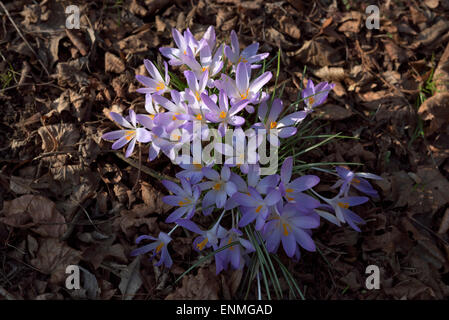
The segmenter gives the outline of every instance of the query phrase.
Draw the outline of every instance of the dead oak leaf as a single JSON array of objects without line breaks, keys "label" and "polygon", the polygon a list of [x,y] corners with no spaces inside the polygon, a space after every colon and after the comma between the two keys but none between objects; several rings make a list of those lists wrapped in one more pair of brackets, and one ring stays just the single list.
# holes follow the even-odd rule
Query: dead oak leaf
[{"label": "dead oak leaf", "polygon": [[61,236],[66,232],[67,228],[65,219],[56,208],[55,204],[50,200],[42,196],[26,195],[10,201],[5,201],[3,211],[4,217],[0,219],[1,222],[14,227],[25,228],[30,228],[37,233],[45,237],[50,237],[57,238]]},{"label": "dead oak leaf", "polygon": [[50,279],[50,283],[57,284],[65,280],[66,276],[65,270],[68,265],[75,265],[79,263],[80,259],[80,252],[70,247],[65,243],[57,239],[47,238],[49,239],[44,239],[40,242],[40,246],[36,258],[31,260],[31,264],[45,274],[51,275]]}]

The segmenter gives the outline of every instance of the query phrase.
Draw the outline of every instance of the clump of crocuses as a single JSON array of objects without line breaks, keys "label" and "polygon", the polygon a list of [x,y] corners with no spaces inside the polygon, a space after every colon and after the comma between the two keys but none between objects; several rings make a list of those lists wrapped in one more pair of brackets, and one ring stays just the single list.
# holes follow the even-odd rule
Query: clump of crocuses
[{"label": "clump of crocuses", "polygon": [[[262,147],[270,146],[280,149],[282,141],[298,134],[298,127],[316,107],[323,103],[335,85],[324,82],[314,84],[310,79],[301,94],[304,104],[302,110],[285,106],[281,99],[272,97],[263,89],[272,77],[272,72],[265,71],[264,62],[269,53],[258,53],[259,43],[253,43],[241,51],[236,33],[232,30],[230,45],[217,45],[214,28],[210,26],[200,40],[196,39],[188,28],[183,34],[173,28],[174,48],[160,48],[161,54],[169,60],[160,69],[148,59],[143,62],[150,76],[137,75],[136,79],[144,86],[136,91],[144,94],[146,114],[137,114],[131,109],[127,117],[111,112],[110,116],[122,129],[102,135],[104,139],[114,141],[112,149],[120,149],[126,146],[126,157],[131,156],[137,144],[147,149],[150,161],[163,154],[180,167],[177,177],[180,183],[161,181],[171,194],[162,199],[174,208],[165,221],[175,226],[169,233],[160,232],[157,236],[144,235],[137,238],[136,243],[146,240],[151,242],[133,251],[133,255],[151,252],[151,259],[159,257],[157,264],[171,267],[172,263],[168,247],[172,239],[170,234],[179,226],[194,233],[193,249],[197,251],[225,249],[215,254],[217,273],[228,268],[241,269],[246,265],[257,244],[250,241],[245,230],[250,225],[260,236],[270,254],[282,249],[288,257],[298,260],[302,250],[316,251],[312,231],[319,227],[321,217],[337,225],[347,224],[358,232],[365,221],[349,208],[368,202],[368,197],[355,195],[351,189],[377,199],[378,195],[367,179],[381,179],[376,174],[356,173],[344,167],[337,167],[334,174],[339,177],[333,188],[339,188],[339,192],[332,198],[326,198],[314,190],[321,180],[315,175],[294,175],[295,159],[289,156],[282,159],[279,170],[267,175],[262,175]],[[194,221],[196,214],[217,217],[209,227],[198,226]],[[183,76],[185,81],[169,76],[169,66],[184,66]],[[200,151],[206,142],[210,142],[207,154]],[[217,161],[222,156],[225,161]]]}]

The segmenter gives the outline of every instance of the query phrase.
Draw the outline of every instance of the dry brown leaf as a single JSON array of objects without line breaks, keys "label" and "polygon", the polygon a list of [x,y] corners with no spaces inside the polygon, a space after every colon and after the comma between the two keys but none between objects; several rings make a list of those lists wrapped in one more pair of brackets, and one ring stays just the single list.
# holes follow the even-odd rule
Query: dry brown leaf
[{"label": "dry brown leaf", "polygon": [[425,100],[423,104],[418,108],[418,113],[422,118],[424,120],[431,120],[430,127],[426,131],[426,135],[430,135],[434,133],[445,123],[449,121],[449,92],[443,92],[441,93],[437,93],[429,99]]},{"label": "dry brown leaf", "polygon": [[449,21],[447,20],[441,19],[424,30],[418,35],[417,40],[413,45],[414,49],[420,46],[420,45],[425,46],[429,46],[437,42],[442,41],[442,35],[449,30]]},{"label": "dry brown leaf", "polygon": [[281,31],[286,34],[297,40],[299,40],[301,35],[300,29],[298,27],[295,23],[292,17],[282,16],[282,17],[279,22]]},{"label": "dry brown leaf", "polygon": [[198,275],[187,275],[183,277],[182,282],[182,287],[177,288],[175,292],[169,294],[165,299],[168,300],[219,300],[219,297],[218,293],[220,290],[218,279],[210,268],[198,268]]},{"label": "dry brown leaf", "polygon": [[51,275],[50,279],[50,283],[55,284],[61,284],[66,279],[67,275],[65,272],[67,265],[77,265],[80,260],[80,252],[70,247],[64,242],[51,238],[41,239],[39,248],[36,258],[31,260],[31,264],[45,274]]},{"label": "dry brown leaf", "polygon": [[143,282],[139,269],[140,269],[140,255],[134,259],[134,260],[129,266],[120,273],[121,280],[119,286],[120,292],[121,290],[123,300],[132,300],[134,296],[139,289]]},{"label": "dry brown leaf", "polygon": [[65,218],[61,215],[52,201],[42,196],[25,195],[11,201],[5,201],[4,204],[3,213],[5,217],[0,218],[1,222],[14,227],[25,228],[32,228],[33,231],[45,237],[50,237],[57,238],[63,235],[67,229]]},{"label": "dry brown leaf", "polygon": [[105,52],[105,71],[108,72],[114,72],[119,74],[124,72],[126,67],[125,66],[125,65],[121,59],[115,55],[109,52]]},{"label": "dry brown leaf", "polygon": [[341,106],[332,104],[327,104],[316,108],[317,115],[321,116],[322,118],[326,120],[337,121],[346,119],[352,116],[353,112]]},{"label": "dry brown leaf", "polygon": [[322,39],[318,39],[314,40],[310,40],[306,41],[302,47],[298,50],[294,52],[288,52],[287,55],[292,57],[306,64],[310,64],[322,67],[331,65],[335,63],[340,60],[340,55],[337,50],[332,47],[326,40]]},{"label": "dry brown leaf", "polygon": [[437,8],[439,4],[439,0],[424,0],[424,4],[428,7],[432,9],[433,9]]}]

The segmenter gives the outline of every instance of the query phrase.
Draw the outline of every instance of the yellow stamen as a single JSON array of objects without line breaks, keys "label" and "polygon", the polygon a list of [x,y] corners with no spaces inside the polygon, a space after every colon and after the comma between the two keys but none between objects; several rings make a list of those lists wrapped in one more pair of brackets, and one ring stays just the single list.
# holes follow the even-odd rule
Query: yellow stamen
[{"label": "yellow stamen", "polygon": [[192,201],[188,198],[184,198],[183,201],[179,201],[178,204],[180,207],[186,205],[190,204],[191,202]]},{"label": "yellow stamen", "polygon": [[159,253],[164,245],[164,243],[162,242],[156,247],[155,252],[158,253]]},{"label": "yellow stamen", "polygon": [[286,195],[287,200],[292,201],[294,201],[294,198],[287,196]]},{"label": "yellow stamen", "polygon": [[153,121],[155,117],[155,115],[151,114],[147,116],[149,116]]},{"label": "yellow stamen", "polygon": [[206,72],[204,71],[209,70],[209,67],[203,67],[202,70],[202,72]]},{"label": "yellow stamen", "polygon": [[220,190],[221,188],[221,183],[216,183],[213,187],[214,190]]},{"label": "yellow stamen", "polygon": [[226,118],[227,114],[226,112],[222,111],[221,110],[219,117],[222,119]]},{"label": "yellow stamen", "polygon": [[283,230],[283,232],[284,236],[288,236],[289,233],[288,228],[291,228],[290,225],[283,223],[282,225],[283,227],[284,232]]},{"label": "yellow stamen", "polygon": [[244,62],[245,63],[249,61],[244,58],[240,56],[237,63]]},{"label": "yellow stamen", "polygon": [[270,123],[270,129],[273,129],[277,127],[277,122],[273,121]]},{"label": "yellow stamen", "polygon": [[172,137],[173,139],[171,140],[175,141],[179,141],[181,138],[181,136],[180,135],[176,135],[176,134]]},{"label": "yellow stamen", "polygon": [[200,164],[193,164],[196,169],[201,170],[202,169],[202,165]]},{"label": "yellow stamen", "polygon": [[203,118],[201,114],[198,114],[196,117],[197,120],[201,121]]},{"label": "yellow stamen", "polygon": [[158,82],[157,85],[156,89],[157,91],[162,90],[165,88],[165,84],[162,82]]},{"label": "yellow stamen", "polygon": [[195,92],[195,96],[198,102],[199,101],[201,100],[200,93],[199,92]]},{"label": "yellow stamen", "polygon": [[349,203],[346,203],[338,202],[338,206],[342,208],[347,209],[349,208]]},{"label": "yellow stamen", "polygon": [[205,239],[196,245],[199,250],[202,251],[207,243],[208,241],[208,240],[206,237]]},{"label": "yellow stamen", "polygon": [[185,56],[187,53],[185,49],[183,53]]},{"label": "yellow stamen", "polygon": [[247,99],[247,98],[249,94],[249,90],[248,88],[244,94],[240,94],[241,99]]},{"label": "yellow stamen", "polygon": [[314,97],[309,97],[308,100],[310,105],[313,105],[315,101]]},{"label": "yellow stamen", "polygon": [[290,193],[294,191],[292,188],[287,188],[285,191],[288,193]]},{"label": "yellow stamen", "polygon": [[360,180],[355,178],[353,178],[352,181],[353,183],[358,184],[360,183]]},{"label": "yellow stamen", "polygon": [[256,209],[256,213],[259,213],[263,206],[261,205],[259,205]]},{"label": "yellow stamen", "polygon": [[126,131],[125,136],[126,134],[126,140],[129,141],[134,137],[136,133],[135,132],[134,130],[129,130],[131,131]]},{"label": "yellow stamen", "polygon": [[175,113],[172,118],[173,121],[177,120],[176,116],[181,114],[179,113]]},{"label": "yellow stamen", "polygon": [[[230,236],[228,240],[228,244],[227,242],[228,245],[232,243],[232,236]],[[234,250],[234,246],[232,246],[228,248],[231,250]]]}]

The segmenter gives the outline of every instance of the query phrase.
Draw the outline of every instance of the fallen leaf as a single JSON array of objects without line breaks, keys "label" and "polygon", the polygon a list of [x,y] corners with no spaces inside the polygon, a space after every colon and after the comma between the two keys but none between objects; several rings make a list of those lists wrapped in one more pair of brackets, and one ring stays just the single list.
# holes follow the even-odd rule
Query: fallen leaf
[{"label": "fallen leaf", "polygon": [[139,269],[140,269],[140,255],[134,259],[134,260],[126,269],[120,272],[120,276],[121,280],[119,286],[120,292],[121,290],[123,300],[132,300],[134,296],[141,286],[143,282]]}]

